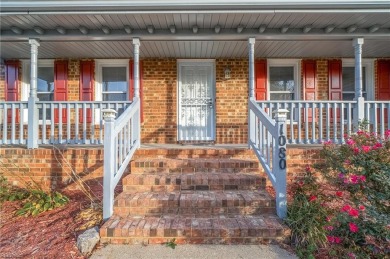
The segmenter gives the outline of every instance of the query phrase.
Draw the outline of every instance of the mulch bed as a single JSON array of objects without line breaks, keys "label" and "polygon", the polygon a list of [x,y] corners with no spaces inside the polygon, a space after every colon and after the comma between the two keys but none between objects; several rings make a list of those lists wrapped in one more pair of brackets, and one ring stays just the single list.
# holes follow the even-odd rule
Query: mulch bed
[{"label": "mulch bed", "polygon": [[[69,203],[60,208],[42,213],[34,217],[15,216],[15,212],[22,206],[20,201],[11,202],[7,201],[1,205],[0,228],[0,258],[86,258],[78,250],[76,246],[77,237],[82,231],[77,229],[81,228],[86,222],[77,217],[82,211],[90,207],[91,202],[80,190],[67,190],[61,192],[71,199]],[[102,191],[100,180],[91,186],[95,194],[101,196]]]}]

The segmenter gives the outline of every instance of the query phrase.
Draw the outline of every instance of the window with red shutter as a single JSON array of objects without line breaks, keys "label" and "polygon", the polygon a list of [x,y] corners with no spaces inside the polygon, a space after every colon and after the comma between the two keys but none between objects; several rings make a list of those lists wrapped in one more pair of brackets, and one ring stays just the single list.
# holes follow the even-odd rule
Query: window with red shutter
[{"label": "window with red shutter", "polygon": [[[314,60],[303,60],[302,62],[303,78],[303,82],[304,100],[312,101],[316,100],[316,61]],[[313,122],[313,111],[310,107],[307,111],[307,117],[309,122]],[[302,118],[306,118],[305,114]]]},{"label": "window with red shutter", "polygon": [[[19,72],[19,66],[20,62],[18,61],[8,60],[10,61],[5,61],[5,101],[18,101],[19,97],[19,78],[18,80]],[[12,122],[12,111],[8,111],[7,118],[7,122],[10,123]],[[17,109],[15,112],[15,122],[19,122],[19,112]]]},{"label": "window with red shutter", "polygon": [[[378,85],[377,83],[378,92],[378,96],[377,100],[389,101],[390,99],[390,60],[378,60],[377,67]],[[389,120],[389,112],[386,108],[384,111],[384,121],[388,126]],[[380,115],[378,110],[378,120],[380,123]]]},{"label": "window with red shutter", "polygon": [[258,100],[267,100],[267,61],[265,60],[256,60],[255,63],[255,99]]},{"label": "window with red shutter", "polygon": [[[80,78],[79,82],[80,94],[80,101],[93,101],[94,77],[94,61],[80,61]],[[92,120],[92,110],[93,109],[89,108],[86,111],[86,122],[91,124]],[[83,121],[83,109],[80,109],[79,114],[79,120],[81,124]]]},{"label": "window with red shutter", "polygon": [[[54,101],[67,101],[68,99],[67,93],[68,93],[67,85],[68,83],[68,62],[65,60],[57,60],[54,64]],[[66,108],[63,108],[61,112],[62,114],[62,123],[66,123],[67,119]],[[55,118],[55,123],[59,123],[59,111],[57,108],[55,111],[54,120]]]}]

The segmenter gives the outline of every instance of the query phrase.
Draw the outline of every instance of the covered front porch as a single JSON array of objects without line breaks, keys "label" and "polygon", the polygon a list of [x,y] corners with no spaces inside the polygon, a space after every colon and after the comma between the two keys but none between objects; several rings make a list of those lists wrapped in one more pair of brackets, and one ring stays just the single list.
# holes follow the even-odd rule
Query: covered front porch
[{"label": "covered front porch", "polygon": [[300,10],[290,6],[250,5],[238,8],[203,6],[187,9],[182,6],[126,7],[111,6],[106,12],[97,7],[89,11],[75,10],[69,5],[65,14],[56,5],[38,8],[17,6],[17,10],[7,2],[1,10],[1,55],[4,78],[0,90],[0,145],[23,145],[30,149],[49,144],[104,145],[105,197],[105,219],[113,214],[113,191],[136,150],[144,143],[176,144],[180,142],[248,145],[254,152],[268,174],[276,190],[278,215],[283,218],[286,213],[286,160],[284,156],[287,144],[318,144],[328,141],[340,143],[362,123],[368,131],[383,136],[390,127],[390,64],[388,7],[384,4],[370,6],[355,4],[352,11],[342,6],[338,9],[328,5],[305,5]]}]

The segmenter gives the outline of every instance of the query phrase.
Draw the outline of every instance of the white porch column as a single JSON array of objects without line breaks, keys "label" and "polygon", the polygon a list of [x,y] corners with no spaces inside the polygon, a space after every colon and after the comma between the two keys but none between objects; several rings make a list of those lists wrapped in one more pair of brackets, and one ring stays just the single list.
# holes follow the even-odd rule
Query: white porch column
[{"label": "white porch column", "polygon": [[39,100],[37,97],[37,81],[38,59],[38,48],[40,45],[38,39],[29,39],[29,43],[31,46],[31,61],[30,84],[30,94],[28,100],[28,131],[27,148],[31,149],[38,148],[38,110],[36,104]]},{"label": "white porch column", "polygon": [[355,110],[354,119],[354,125],[357,130],[358,128],[359,122],[363,121],[364,119],[364,98],[362,94],[362,61],[361,63],[362,55],[362,46],[364,42],[364,38],[356,38],[353,40],[353,44],[355,56],[355,99],[357,102],[357,109]]},{"label": "white porch column", "polygon": [[254,50],[255,38],[249,38],[248,42],[249,56],[249,98],[253,98],[255,97],[254,90],[255,83],[254,60]]},{"label": "white porch column", "polygon": [[138,38],[134,38],[133,40],[134,50],[134,97],[140,97],[140,90],[139,85],[140,87],[139,80],[139,53],[140,41]]}]

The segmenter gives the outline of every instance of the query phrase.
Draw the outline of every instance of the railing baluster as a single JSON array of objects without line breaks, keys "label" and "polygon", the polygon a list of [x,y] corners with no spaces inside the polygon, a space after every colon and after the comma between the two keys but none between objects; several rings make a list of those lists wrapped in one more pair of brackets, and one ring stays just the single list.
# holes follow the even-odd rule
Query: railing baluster
[{"label": "railing baluster", "polygon": [[90,142],[91,144],[95,144],[95,114],[94,103],[91,103],[91,113],[92,117],[90,126],[91,130]]},{"label": "railing baluster", "polygon": [[7,126],[8,114],[8,110],[7,106],[9,106],[5,103],[4,102],[4,107],[3,112],[4,110],[3,123],[3,140],[2,144],[8,144],[7,141]]},{"label": "railing baluster", "polygon": [[311,109],[312,115],[312,139],[311,143],[315,143],[316,137],[315,126],[316,118],[317,120],[315,113],[316,115],[316,108],[315,103],[311,102],[310,101],[310,106],[312,106],[312,111]]},{"label": "railing baluster", "polygon": [[19,112],[20,116],[19,125],[19,144],[24,144],[23,137],[23,130],[24,116],[23,103],[20,103],[19,106]]},{"label": "railing baluster", "polygon": [[[42,112],[43,116],[42,121],[42,142],[43,144],[47,144],[46,133],[46,103],[42,103]],[[39,124],[38,127],[39,129]]]},{"label": "railing baluster", "polygon": [[67,139],[66,143],[68,143],[68,144],[72,142],[71,139],[71,123],[70,119],[71,115],[70,108],[71,110],[71,105],[72,104],[68,103],[66,105],[66,113],[67,123],[66,121],[67,125]]},{"label": "railing baluster", "polygon": [[379,106],[380,104],[380,122],[381,120],[380,129],[380,135],[383,136],[384,136],[385,128],[385,114],[384,103],[380,103]]},{"label": "railing baluster", "polygon": [[290,113],[289,116],[290,114],[290,130],[291,140],[288,142],[292,143],[296,143],[296,141],[294,137],[294,117],[295,103],[290,103],[289,105],[289,109],[288,109]]},{"label": "railing baluster", "polygon": [[318,123],[319,127],[319,134],[318,143],[322,143],[323,139],[323,103],[321,103],[323,102],[319,103],[319,119]]},{"label": "railing baluster", "polygon": [[16,130],[15,126],[16,122],[16,114],[15,105],[13,102],[11,105],[11,144],[15,144],[15,136],[16,134],[15,135]]},{"label": "railing baluster", "polygon": [[377,115],[378,117],[377,110],[377,103],[374,103],[374,106],[373,106],[375,122],[374,124],[373,131],[374,133],[378,133],[378,129],[377,126],[378,124],[377,117],[378,119]]},{"label": "railing baluster", "polygon": [[344,111],[344,103],[339,104],[341,105],[340,112],[341,110],[340,125],[340,135],[341,133],[340,139],[340,143],[344,143],[345,142],[344,139],[344,120],[345,116]]},{"label": "railing baluster", "polygon": [[59,132],[59,143],[62,144],[63,131],[62,124],[62,105],[63,104],[59,103],[58,104],[59,109],[58,107],[59,114],[58,116],[59,118],[58,117],[59,124],[58,122]]},{"label": "railing baluster", "polygon": [[[50,116],[51,114],[51,124],[50,122],[51,130],[50,134],[51,136],[51,143],[49,144],[55,144],[55,132],[54,115],[54,107],[55,103],[50,103],[49,107],[50,107],[51,112]],[[46,121],[46,118],[45,119]]]},{"label": "railing baluster", "polygon": [[297,143],[300,144],[302,143],[301,138],[301,127],[302,123],[301,114],[302,114],[301,103],[298,103],[298,123],[297,127],[298,135],[298,139]]}]

